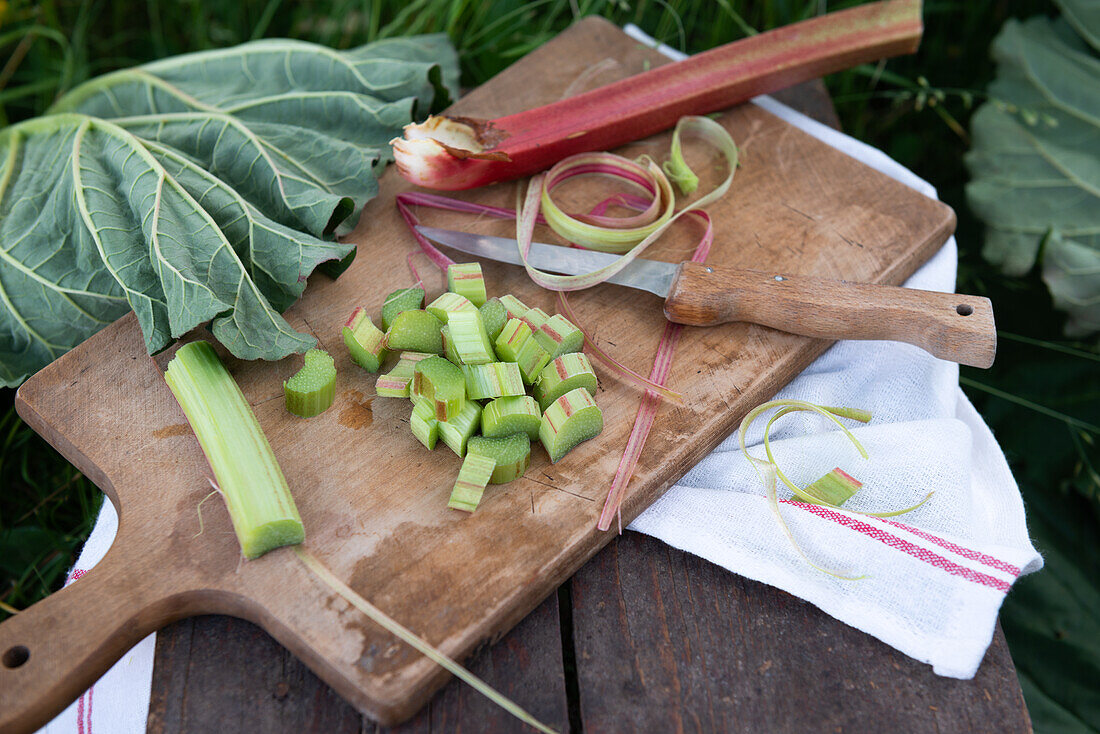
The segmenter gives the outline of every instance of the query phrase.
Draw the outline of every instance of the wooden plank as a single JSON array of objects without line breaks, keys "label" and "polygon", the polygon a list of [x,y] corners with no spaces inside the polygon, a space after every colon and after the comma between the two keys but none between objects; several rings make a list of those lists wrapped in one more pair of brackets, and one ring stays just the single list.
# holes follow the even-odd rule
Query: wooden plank
[{"label": "wooden plank", "polygon": [[151,732],[214,732],[223,731],[352,733],[361,730],[361,715],[319,679],[310,670],[258,626],[226,616],[198,616],[172,624],[158,637],[147,730]]},{"label": "wooden plank", "polygon": [[[513,731],[519,722],[466,685],[454,679],[414,717],[398,727],[384,728],[366,719],[295,657],[256,625],[224,616],[203,616],[171,624],[158,635],[148,726],[149,734],[172,734],[188,732],[254,731],[266,734],[298,734],[302,732],[385,734],[419,734],[459,730],[464,722],[483,731]],[[558,598],[554,593],[498,642],[475,653],[467,663],[469,669],[502,693],[519,703],[540,720],[563,732],[568,730],[568,712],[562,666]]]},{"label": "wooden plank", "polygon": [[[25,382],[16,399],[20,415],[102,488],[120,508],[120,533],[104,561],[80,581],[0,625],[0,649],[28,644],[30,659],[17,669],[0,669],[0,727],[31,729],[72,700],[129,647],[150,631],[188,615],[221,612],[260,624],[354,705],[391,724],[411,715],[447,678],[436,666],[395,642],[313,577],[289,550],[243,564],[224,507],[209,502],[204,509],[205,533],[197,539],[197,504],[209,493],[206,462],[160,374],[170,352],[149,361],[134,319],[127,316]],[[281,406],[281,382],[301,364],[294,358],[275,363],[227,361],[271,441],[294,492],[308,532],[306,547],[351,587],[458,659],[510,628],[611,538],[593,526],[615,466],[636,412],[638,392],[604,373],[598,399],[605,416],[605,434],[554,466],[538,451],[526,478],[490,493],[475,516],[463,517],[444,506],[460,462],[443,449],[429,456],[407,432],[408,403],[370,398],[373,380],[344,359],[339,330],[353,303],[379,304],[388,290],[409,284],[406,256],[414,246],[391,202],[407,185],[391,170],[382,178],[379,197],[366,207],[355,235],[360,257],[337,282],[318,276],[287,318],[298,328],[310,331],[340,359],[336,405],[308,422],[289,416]],[[710,257],[717,264],[898,284],[936,249],[955,225],[950,209],[876,173],[751,105],[743,105],[720,117],[742,147],[742,164],[730,195],[711,210],[721,236]],[[828,345],[759,327],[736,324],[684,331],[669,382],[685,392],[684,406],[663,406],[622,508],[630,520],[722,439],[748,408],[769,397]],[[609,74],[619,78],[664,61],[602,20],[582,22],[459,102],[456,113],[497,115],[558,98],[588,71],[613,58]],[[573,306],[619,358],[643,368],[650,361],[664,323],[657,298],[605,286],[575,296]],[[513,292],[529,304],[552,310],[552,296],[535,288],[519,269],[491,264],[484,269],[496,292]],[[699,235],[685,222],[651,256],[679,260]],[[464,194],[482,202],[508,206],[514,201],[516,183]],[[507,233],[508,224],[433,216],[432,223]],[[626,147],[623,153],[665,155],[668,134]]]},{"label": "wooden plank", "polygon": [[697,732],[934,731],[944,734],[984,732],[1029,733],[1030,725],[1015,671],[1000,629],[975,679],[963,681],[935,676],[929,666],[917,662],[860,631],[838,622],[812,605],[775,588],[730,573],[720,567],[643,535],[628,532],[578,572],[570,583],[581,713],[584,731],[605,732],[693,731]]}]

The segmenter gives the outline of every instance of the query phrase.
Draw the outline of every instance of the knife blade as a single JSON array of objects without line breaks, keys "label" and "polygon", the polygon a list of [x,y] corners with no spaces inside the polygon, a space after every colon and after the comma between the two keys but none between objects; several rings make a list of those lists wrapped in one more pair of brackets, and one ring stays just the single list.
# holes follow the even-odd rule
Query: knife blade
[{"label": "knife blade", "polygon": [[[528,262],[537,269],[568,275],[588,273],[614,263],[621,256],[602,252],[534,242],[528,254]],[[454,231],[417,225],[416,229],[430,240],[465,253],[515,265],[522,266],[517,241],[513,239]],[[680,264],[638,258],[606,281],[612,283],[647,291],[662,297],[666,297]]]},{"label": "knife blade", "polygon": [[[648,291],[665,298],[664,313],[671,322],[704,327],[735,321],[753,323],[804,336],[826,339],[894,340],[913,344],[940,358],[982,368],[992,365],[996,352],[996,333],[991,302],[983,297],[927,291],[877,284],[855,283],[803,275],[791,275],[700,264],[688,261],[677,264],[638,258],[606,282]],[[415,228],[430,240],[468,254],[522,266],[516,240],[419,226]],[[589,273],[618,260],[618,255],[533,242],[527,261],[539,269],[564,274]]]}]

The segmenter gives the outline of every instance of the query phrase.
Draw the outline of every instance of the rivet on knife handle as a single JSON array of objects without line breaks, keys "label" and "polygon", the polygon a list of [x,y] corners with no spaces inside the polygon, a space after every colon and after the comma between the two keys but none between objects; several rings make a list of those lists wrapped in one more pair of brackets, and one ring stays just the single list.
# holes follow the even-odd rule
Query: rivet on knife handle
[{"label": "rivet on knife handle", "polygon": [[684,262],[671,287],[664,308],[670,321],[689,325],[706,326],[735,321],[750,322],[801,335],[825,339],[894,340],[919,346],[938,358],[987,369],[993,362],[996,351],[996,335],[991,302],[987,298],[802,276],[781,275]]}]

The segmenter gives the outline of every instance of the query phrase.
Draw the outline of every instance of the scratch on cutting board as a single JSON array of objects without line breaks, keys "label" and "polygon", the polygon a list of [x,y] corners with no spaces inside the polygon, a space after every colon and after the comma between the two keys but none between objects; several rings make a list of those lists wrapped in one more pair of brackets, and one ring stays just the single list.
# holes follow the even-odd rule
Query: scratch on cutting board
[{"label": "scratch on cutting board", "polygon": [[586,501],[592,502],[596,501],[594,499],[572,492],[562,488],[547,484],[532,477],[524,477],[549,489],[561,492]]},{"label": "scratch on cutting board", "polygon": [[301,318],[303,322],[306,326],[312,336],[313,336],[317,339],[319,347],[327,352],[331,353],[327,346],[324,343],[316,331],[308,321],[303,314]]},{"label": "scratch on cutting board", "polygon": [[838,230],[834,228],[834,232],[845,242],[850,245],[860,248],[864,248],[863,244],[844,235]]},{"label": "scratch on cutting board", "polygon": [[816,221],[815,217],[790,205],[784,201],[780,201],[781,205],[790,210],[802,216],[811,221]]}]

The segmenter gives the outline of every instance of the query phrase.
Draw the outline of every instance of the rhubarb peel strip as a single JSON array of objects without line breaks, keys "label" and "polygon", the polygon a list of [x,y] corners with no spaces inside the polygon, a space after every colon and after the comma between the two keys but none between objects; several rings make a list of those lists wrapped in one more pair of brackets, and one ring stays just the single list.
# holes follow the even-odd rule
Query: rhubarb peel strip
[{"label": "rhubarb peel strip", "polygon": [[[817,413],[831,421],[842,430],[864,459],[868,458],[867,451],[851,431],[837,419],[842,417],[864,423],[870,422],[871,415],[866,411],[856,409],[821,406],[805,401],[795,400],[773,400],[756,407],[747,414],[741,422],[738,433],[739,446],[756,471],[763,485],[771,509],[785,535],[801,556],[814,568],[829,575],[846,580],[858,580],[865,576],[851,576],[819,566],[811,560],[798,543],[782,516],[777,495],[777,480],[782,481],[792,492],[797,500],[838,509],[843,509],[837,505],[798,486],[787,478],[777,464],[771,447],[770,432],[773,425],[780,418],[791,413],[804,411]],[[745,437],[749,426],[759,415],[773,408],[780,408],[767,422],[763,435],[763,443],[767,459],[758,458],[748,452]],[[854,514],[875,517],[891,517],[909,512],[925,504],[935,492],[929,492],[919,503],[902,510],[878,513],[844,510]]]},{"label": "rhubarb peel strip", "polygon": [[300,561],[326,586],[373,621],[464,682],[516,718],[545,734],[557,734],[554,730],[543,724],[522,708],[398,622],[361,596],[343,582],[309,551],[295,546],[294,550]]},{"label": "rhubarb peel strip", "polygon": [[[521,259],[532,281],[548,290],[563,291],[581,290],[603,282],[625,268],[679,219],[692,212],[703,209],[726,194],[732,184],[739,160],[737,145],[723,126],[707,117],[684,117],[677,123],[672,138],[677,145],[684,134],[696,137],[716,148],[726,159],[729,169],[725,179],[711,191],[684,208],[674,213],[675,197],[671,184],[657,163],[647,160],[645,166],[610,153],[583,154],[565,159],[546,172],[532,178],[517,210],[517,240]],[[602,166],[599,172],[616,175],[619,170],[633,175],[642,170],[650,176],[654,197],[661,200],[661,214],[647,226],[620,229],[595,226],[563,212],[554,203],[552,193],[555,185],[575,175],[589,175],[593,158],[598,158]],[[622,254],[614,263],[588,273],[573,275],[550,274],[536,268],[527,261],[540,208],[549,226],[563,238],[591,249]],[[583,173],[572,171],[575,164]],[[634,219],[624,220],[634,225]]]},{"label": "rhubarb peel strip", "polygon": [[[738,430],[738,440],[742,453],[750,462],[762,482],[769,505],[782,530],[799,555],[812,567],[826,574],[842,580],[860,580],[866,576],[854,576],[820,566],[809,557],[798,543],[782,516],[777,495],[777,478],[783,474],[774,460],[770,447],[770,429],[775,420],[791,412],[802,411],[814,412],[830,420],[840,428],[858,450],[862,458],[869,458],[866,450],[849,429],[842,424],[830,409],[806,401],[792,400],[773,400],[756,407],[743,418]],[[745,437],[750,424],[761,414],[773,408],[781,408],[767,423],[764,432],[764,442],[768,460],[755,457],[748,452]],[[818,504],[826,504],[802,491],[783,476],[783,481],[788,484],[800,499]]]},{"label": "rhubarb peel strip", "polygon": [[[775,466],[776,477],[791,490],[795,497],[802,501],[831,507],[835,509],[841,509],[839,505],[827,501],[792,482],[782,471],[775,460],[771,447],[770,432],[772,425],[780,418],[790,413],[806,411],[818,413],[828,418],[838,426],[856,447],[862,458],[867,459],[868,455],[865,448],[845,426],[838,421],[836,417],[843,417],[863,423],[868,423],[871,419],[871,414],[864,410],[819,406],[799,401],[792,401],[772,416],[766,425],[763,442],[768,461]],[[930,490],[921,501],[904,509],[884,512],[868,512],[846,509],[846,511],[865,516],[885,518],[905,514],[925,504],[936,493]],[[780,401],[774,401],[766,405],[773,407]]]}]

